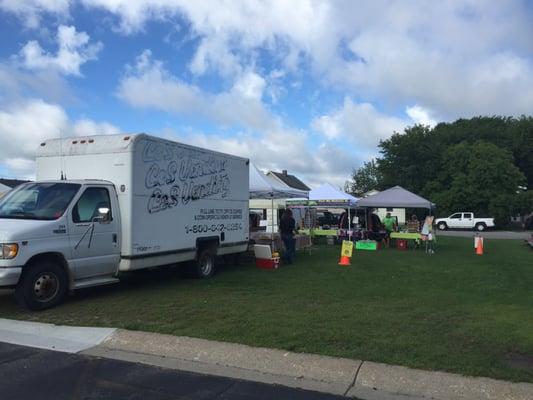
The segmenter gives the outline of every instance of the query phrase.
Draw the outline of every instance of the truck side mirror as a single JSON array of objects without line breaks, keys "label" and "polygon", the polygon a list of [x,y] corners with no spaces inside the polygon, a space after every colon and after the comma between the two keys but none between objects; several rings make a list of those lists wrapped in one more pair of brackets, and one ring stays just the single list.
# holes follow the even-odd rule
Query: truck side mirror
[{"label": "truck side mirror", "polygon": [[103,223],[108,222],[110,218],[110,208],[106,207],[101,207],[96,211],[98,211],[98,215],[93,219],[93,221]]}]

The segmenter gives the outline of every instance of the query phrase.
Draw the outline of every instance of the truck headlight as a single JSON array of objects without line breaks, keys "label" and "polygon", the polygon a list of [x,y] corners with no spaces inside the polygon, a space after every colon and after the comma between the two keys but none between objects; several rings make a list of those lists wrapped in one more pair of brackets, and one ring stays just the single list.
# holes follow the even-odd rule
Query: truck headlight
[{"label": "truck headlight", "polygon": [[14,243],[10,243],[12,244],[0,244],[0,258],[3,259],[12,259],[16,257],[18,253],[18,244]]}]

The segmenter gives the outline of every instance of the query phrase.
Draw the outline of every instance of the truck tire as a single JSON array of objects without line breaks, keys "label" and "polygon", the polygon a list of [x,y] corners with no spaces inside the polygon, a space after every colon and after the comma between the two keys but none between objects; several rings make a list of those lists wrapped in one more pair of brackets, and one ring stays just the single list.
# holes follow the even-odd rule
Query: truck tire
[{"label": "truck tire", "polygon": [[446,230],[448,229],[446,228],[448,228],[446,223],[444,222],[440,222],[438,225],[438,229],[443,231]]},{"label": "truck tire", "polygon": [[67,275],[62,267],[51,261],[43,261],[38,263],[25,267],[26,271],[23,274],[15,290],[15,296],[18,303],[22,306],[34,311],[38,311],[53,307],[62,302],[66,295],[68,282]]},{"label": "truck tire", "polygon": [[486,229],[486,225],[483,223],[477,223],[475,226],[475,230],[479,231],[480,232],[485,230]]},{"label": "truck tire", "polygon": [[215,255],[213,251],[209,248],[204,248],[199,251],[195,267],[195,276],[200,279],[205,279],[210,278],[214,274],[215,266]]}]

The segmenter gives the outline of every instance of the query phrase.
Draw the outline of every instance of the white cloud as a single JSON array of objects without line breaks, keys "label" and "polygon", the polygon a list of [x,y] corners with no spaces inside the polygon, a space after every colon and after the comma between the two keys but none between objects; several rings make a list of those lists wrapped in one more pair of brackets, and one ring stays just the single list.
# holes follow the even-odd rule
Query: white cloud
[{"label": "white cloud", "polygon": [[68,0],[0,0],[0,10],[1,10],[13,13],[19,17],[28,28],[34,29],[38,27],[40,23],[42,14],[49,14],[61,16],[67,16],[69,11],[70,1]]},{"label": "white cloud", "polygon": [[428,110],[423,107],[418,105],[414,105],[406,108],[406,113],[411,119],[415,124],[419,124],[432,127],[437,124],[437,120],[432,117],[432,113]]},{"label": "white cloud", "polygon": [[238,125],[253,129],[263,129],[271,127],[277,123],[261,101],[265,84],[264,79],[255,73],[248,72],[238,78],[232,89],[226,92],[218,93],[210,93],[204,92],[196,86],[186,83],[172,75],[166,70],[161,62],[152,59],[151,50],[146,50],[137,58],[135,66],[131,67],[119,84],[117,92],[119,97],[134,107],[158,109],[168,112],[191,116],[207,117],[211,121],[225,126]]},{"label": "white cloud", "polygon": [[10,172],[10,176],[15,176],[20,179],[34,179],[35,161],[30,159],[22,158],[10,158],[5,160],[3,164]]},{"label": "white cloud", "polygon": [[[283,94],[305,88],[309,79],[310,90],[331,94],[332,89],[346,98],[341,107],[313,118],[311,126],[337,145],[347,136],[351,147],[341,150],[351,155],[372,154],[378,141],[414,123],[433,125],[438,119],[447,120],[475,115],[500,114],[511,115],[530,114],[533,101],[533,29],[531,8],[524,2],[496,2],[485,0],[472,0],[445,2],[375,0],[371,2],[334,2],[317,0],[267,1],[228,0],[217,3],[181,0],[81,0],[88,10],[97,8],[116,16],[117,27],[123,34],[133,35],[144,29],[149,21],[157,20],[180,26],[190,43],[197,45],[187,65],[196,79],[203,74],[223,78],[224,92],[205,92],[198,86],[172,74],[148,52],[143,54],[121,80],[116,93],[133,107],[159,110],[209,121],[223,127],[240,126],[245,133],[236,138],[221,138],[206,136],[208,142],[254,154],[266,164],[305,172],[300,156],[312,158],[306,167],[325,177],[324,162],[317,159],[336,158],[336,145],[316,145],[314,150],[309,148],[309,134],[288,127],[261,101],[269,97],[275,103]],[[42,13],[68,14],[68,1],[28,1],[0,0],[0,8],[21,15],[33,15],[37,20]],[[46,53],[37,42],[29,42],[27,51],[39,66],[59,57]],[[0,87],[10,85],[0,69]],[[56,68],[71,72],[77,69],[62,67],[56,61]],[[389,114],[382,110],[396,110]]]},{"label": "white cloud", "polygon": [[422,104],[447,119],[483,114],[503,114],[518,115],[529,112],[533,97],[533,79],[531,10],[525,2],[460,1],[432,3],[422,0],[408,2],[383,0],[371,2],[332,2],[311,0],[254,2],[234,0],[214,6],[208,2],[194,2],[183,0],[84,0],[84,4],[109,11],[119,18],[121,29],[128,34],[141,30],[150,19],[166,19],[181,22],[183,17],[189,24],[191,32],[199,38],[199,45],[189,67],[195,75],[214,71],[224,76],[238,76],[257,61],[257,50],[266,51],[277,68],[293,71],[309,66],[314,78],[345,93],[375,99],[385,97],[389,105],[403,110],[407,104]]},{"label": "white cloud", "polygon": [[80,76],[80,66],[89,61],[96,59],[103,46],[101,42],[89,44],[90,38],[88,34],[84,32],[76,32],[75,26],[66,26],[62,25],[58,27],[57,36],[58,49],[57,54],[53,55],[44,51],[38,42],[34,40],[29,41],[21,50],[19,54],[25,67],[29,69],[56,69],[66,75],[73,75]]},{"label": "white cloud", "polygon": [[[151,108],[181,115],[190,115],[205,118],[219,126],[226,126],[232,128],[230,137],[225,135],[226,130],[221,127],[221,133],[211,134],[194,131],[177,136],[173,130],[166,130],[161,133],[163,136],[199,146],[250,158],[260,168],[278,170],[287,169],[311,184],[316,184],[328,181],[341,186],[348,177],[355,162],[360,160],[335,145],[323,144],[313,150],[309,144],[309,133],[304,130],[287,127],[280,118],[270,113],[261,101],[266,89],[267,84],[265,79],[253,71],[248,71],[237,77],[229,91],[220,93],[207,93],[178,79],[165,70],[162,63],[152,59],[151,51],[145,50],[136,60],[135,65],[128,68],[128,72],[119,85],[118,92],[119,97],[136,107]],[[243,129],[235,135],[235,128]]]},{"label": "white cloud", "polygon": [[38,99],[33,99],[20,104],[11,105],[7,110],[0,110],[0,137],[2,144],[0,148],[0,159],[27,158],[33,155],[40,141],[48,137],[58,137],[61,130],[64,130],[68,123],[68,118],[64,110],[59,106],[54,104],[50,104]]},{"label": "white cloud", "polygon": [[345,98],[343,106],[339,109],[334,111],[330,114],[323,115],[313,120],[312,125],[313,129],[324,134],[329,139],[342,140],[357,144],[358,147],[363,147],[367,148],[374,147],[378,144],[379,140],[388,138],[396,131],[402,131],[407,125],[409,121],[399,118],[389,116],[379,112],[371,103],[354,103],[349,97]]},{"label": "white cloud", "polygon": [[104,135],[120,134],[121,130],[117,127],[107,122],[96,122],[90,119],[84,118],[79,120],[78,120],[73,124],[69,133],[75,136],[81,136]]},{"label": "white cloud", "polygon": [[51,104],[39,99],[30,99],[10,105],[4,109],[0,109],[0,149],[0,164],[7,168],[15,176],[28,176],[33,174],[35,152],[42,140],[61,136],[65,137],[92,134],[110,134],[119,132],[118,128],[106,122],[98,123],[86,118],[76,121],[70,121],[66,113],[62,107],[56,104]]},{"label": "white cloud", "polygon": [[178,135],[171,131],[164,134],[168,138],[193,144],[202,147],[249,158],[259,169],[279,171],[286,169],[289,173],[297,176],[310,186],[317,186],[326,182],[340,186],[347,180],[354,165],[360,164],[360,160],[350,152],[334,144],[322,143],[316,149],[309,146],[309,135],[306,131],[280,127],[280,128],[258,133],[242,132],[235,136],[227,137],[217,134],[207,134],[194,131]]},{"label": "white cloud", "polygon": [[29,71],[21,68],[16,62],[9,62],[7,63],[0,63],[0,105],[13,102],[22,99],[30,93],[36,97],[54,102],[67,101],[71,103],[75,102],[75,97],[63,76],[54,70]]},{"label": "white cloud", "polygon": [[233,90],[244,98],[256,100],[261,100],[265,87],[266,82],[262,77],[257,74],[253,72],[247,72],[234,83]]}]

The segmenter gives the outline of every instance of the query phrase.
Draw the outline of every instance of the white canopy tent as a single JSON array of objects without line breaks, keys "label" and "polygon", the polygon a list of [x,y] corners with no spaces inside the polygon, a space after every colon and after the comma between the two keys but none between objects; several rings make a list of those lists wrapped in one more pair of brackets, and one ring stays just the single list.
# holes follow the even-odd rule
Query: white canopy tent
[{"label": "white canopy tent", "polygon": [[348,235],[350,238],[352,233],[351,224],[351,207],[355,207],[359,199],[334,187],[330,183],[326,183],[321,186],[312,190],[309,194],[309,201],[317,201],[317,204],[333,207],[333,206],[340,207],[346,207],[348,211]]},{"label": "white canopy tent", "polygon": [[309,193],[309,201],[316,201],[320,205],[337,204],[343,206],[343,205],[350,206],[356,206],[359,199],[336,188],[330,184],[327,183],[315,189],[312,189]]},{"label": "white canopy tent", "polygon": [[308,192],[280,185],[267,178],[267,176],[260,171],[252,162],[250,162],[249,173],[249,185],[250,199],[270,199],[271,201],[272,216],[271,221],[271,231],[273,237],[274,225],[274,199],[301,198],[308,199]]},{"label": "white canopy tent", "polygon": [[349,236],[351,236],[351,207],[357,207],[359,199],[347,193],[346,193],[330,184],[326,183],[314,189],[309,192],[309,200],[299,199],[293,202],[294,205],[299,204],[306,205],[312,207],[341,208],[346,208],[348,211],[348,228]]}]

